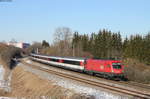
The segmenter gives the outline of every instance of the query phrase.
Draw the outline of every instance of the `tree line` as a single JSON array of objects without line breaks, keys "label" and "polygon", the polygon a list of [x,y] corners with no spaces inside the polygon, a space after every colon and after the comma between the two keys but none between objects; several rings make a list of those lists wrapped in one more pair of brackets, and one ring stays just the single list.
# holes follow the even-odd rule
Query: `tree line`
[{"label": "tree line", "polygon": [[97,33],[91,33],[91,35],[85,34],[82,35],[77,32],[75,32],[73,36],[72,45],[74,49],[76,54],[75,56],[78,56],[83,55],[79,52],[85,52],[89,55],[96,58],[116,59],[120,59],[131,58],[138,59],[138,60],[147,64],[150,64],[150,34],[149,32],[146,36],[136,35],[131,35],[131,36],[127,38],[127,36],[123,41],[123,37],[122,39],[120,32],[115,33],[104,29],[102,30],[101,30]]},{"label": "tree line", "polygon": [[113,59],[125,59],[129,58],[139,60],[139,61],[150,65],[150,33],[146,34],[148,35],[143,36],[136,34],[137,35],[132,35],[129,37],[124,38],[122,37],[120,32],[113,32],[105,29],[101,30],[97,33],[86,34],[82,34],[78,32],[71,33],[73,32],[70,30],[72,29],[63,27],[63,28],[57,28],[54,34],[54,41],[52,44],[48,44],[44,39],[41,45],[42,47],[41,53],[46,54],[58,56],[65,56],[84,57],[96,58]]}]

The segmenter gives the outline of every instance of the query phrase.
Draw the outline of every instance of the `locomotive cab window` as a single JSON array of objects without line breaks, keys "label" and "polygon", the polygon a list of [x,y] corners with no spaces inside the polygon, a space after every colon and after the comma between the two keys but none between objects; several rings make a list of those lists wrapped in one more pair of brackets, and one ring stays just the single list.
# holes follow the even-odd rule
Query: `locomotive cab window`
[{"label": "locomotive cab window", "polygon": [[113,68],[116,69],[121,69],[121,63],[112,63]]}]

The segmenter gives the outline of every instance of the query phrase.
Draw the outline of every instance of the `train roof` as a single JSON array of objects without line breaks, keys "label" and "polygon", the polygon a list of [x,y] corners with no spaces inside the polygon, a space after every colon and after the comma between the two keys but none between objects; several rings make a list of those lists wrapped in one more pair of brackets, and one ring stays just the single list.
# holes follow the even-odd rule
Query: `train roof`
[{"label": "train roof", "polygon": [[75,61],[86,61],[84,60],[88,58],[76,57],[69,57],[55,56],[51,56],[39,54],[34,54],[32,53],[31,55],[44,57],[48,58],[57,59],[69,60],[72,61],[70,60]]}]

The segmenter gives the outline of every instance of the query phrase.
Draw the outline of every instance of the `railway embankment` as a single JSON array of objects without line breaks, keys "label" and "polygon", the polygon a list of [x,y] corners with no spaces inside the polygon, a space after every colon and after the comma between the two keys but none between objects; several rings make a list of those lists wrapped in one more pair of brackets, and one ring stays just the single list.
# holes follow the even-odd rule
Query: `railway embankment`
[{"label": "railway embankment", "polygon": [[36,75],[31,72],[27,71],[27,69],[25,69],[21,66],[16,67],[12,73],[12,77],[11,86],[12,90],[11,95],[15,97],[23,97],[35,99],[36,98],[43,98],[41,97],[48,99],[82,99],[80,98],[85,99],[89,98],[90,97],[82,94],[78,94],[72,90],[70,90],[66,88],[64,88],[55,84],[53,84],[55,83],[49,80],[45,79],[44,79]]},{"label": "railway embankment", "polygon": [[0,90],[0,96],[5,97],[12,97],[16,99],[20,98],[29,99],[96,99],[93,97],[88,95],[77,93],[74,91],[73,90],[62,87],[56,84],[52,81],[42,78],[39,76],[27,70],[30,68],[26,69],[24,65],[24,67],[19,64],[19,66],[15,67],[11,73],[11,77],[10,86],[9,84],[10,89],[8,93],[8,91]]}]

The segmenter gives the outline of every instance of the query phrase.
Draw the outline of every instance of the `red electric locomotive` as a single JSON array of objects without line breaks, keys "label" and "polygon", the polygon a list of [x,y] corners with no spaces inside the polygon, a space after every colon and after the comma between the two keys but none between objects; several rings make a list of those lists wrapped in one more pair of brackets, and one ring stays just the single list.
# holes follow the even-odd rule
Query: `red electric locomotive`
[{"label": "red electric locomotive", "polygon": [[109,60],[93,59],[88,59],[86,60],[85,69],[88,73],[89,72],[94,75],[94,74],[98,74],[103,77],[113,79],[123,79],[121,80],[125,79],[124,74],[124,67],[121,63],[121,61],[117,60]]},{"label": "red electric locomotive", "polygon": [[117,60],[110,60],[106,59],[108,60],[100,59],[92,59],[80,58],[64,57],[49,56],[45,55],[34,54],[30,54],[32,60],[34,60],[48,64],[56,66],[70,69],[78,71],[80,71],[93,75],[98,75],[106,78],[113,79],[126,80],[125,76],[124,75],[124,67],[121,63],[121,61]]}]

